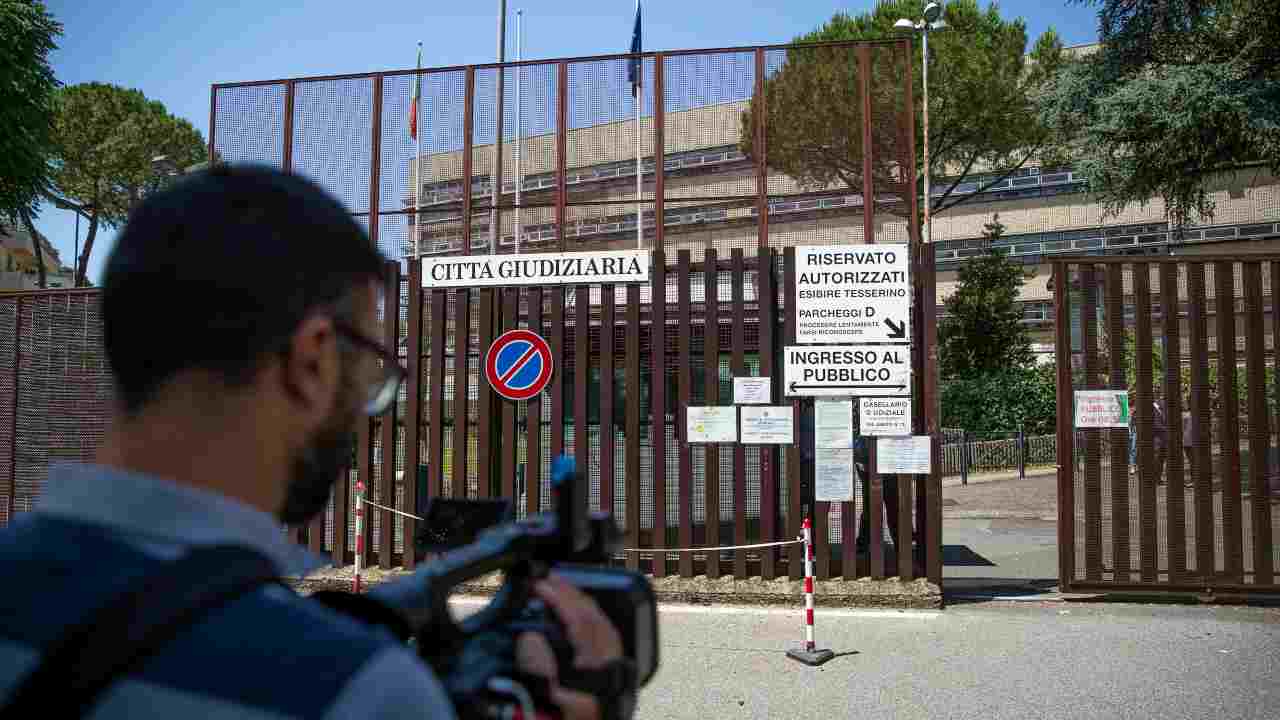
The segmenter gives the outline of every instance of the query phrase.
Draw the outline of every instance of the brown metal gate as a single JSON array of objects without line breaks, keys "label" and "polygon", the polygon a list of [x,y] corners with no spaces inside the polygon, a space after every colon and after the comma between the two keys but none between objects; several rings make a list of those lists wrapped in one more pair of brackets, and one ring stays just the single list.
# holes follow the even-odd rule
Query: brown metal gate
[{"label": "brown metal gate", "polygon": [[[1053,262],[1057,337],[1060,579],[1063,590],[1160,590],[1221,593],[1278,592],[1280,497],[1278,367],[1275,339],[1280,337],[1280,313],[1276,312],[1280,256],[1066,258]],[[1088,389],[1127,390],[1133,418],[1134,464],[1130,463],[1130,429],[1075,429],[1074,391]]]}]

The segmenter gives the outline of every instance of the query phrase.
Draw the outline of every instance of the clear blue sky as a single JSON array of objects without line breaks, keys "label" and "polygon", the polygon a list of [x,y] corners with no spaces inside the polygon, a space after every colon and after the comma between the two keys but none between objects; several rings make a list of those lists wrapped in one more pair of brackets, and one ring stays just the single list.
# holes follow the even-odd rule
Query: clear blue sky
[{"label": "clear blue sky", "polygon": [[[52,58],[57,78],[65,84],[99,81],[137,88],[207,134],[211,83],[369,71],[413,67],[418,40],[424,42],[424,66],[493,62],[495,58],[497,0],[441,1],[375,0],[229,0],[186,3],[122,0],[111,10],[82,0],[47,0],[51,12],[64,24],[64,34]],[[837,11],[859,13],[875,6],[871,0],[842,4],[813,0],[644,0],[644,51],[782,43],[819,25]],[[634,12],[634,0],[509,0],[508,57],[514,53],[514,10],[524,9],[526,59],[625,52],[629,48]],[[1008,0],[1000,5],[1004,17],[1023,16],[1032,39],[1052,25],[1070,46],[1096,40],[1096,9],[1060,0]],[[38,224],[70,265],[74,241],[74,215],[46,207]],[[108,230],[99,232],[88,272],[96,282],[115,233]]]}]

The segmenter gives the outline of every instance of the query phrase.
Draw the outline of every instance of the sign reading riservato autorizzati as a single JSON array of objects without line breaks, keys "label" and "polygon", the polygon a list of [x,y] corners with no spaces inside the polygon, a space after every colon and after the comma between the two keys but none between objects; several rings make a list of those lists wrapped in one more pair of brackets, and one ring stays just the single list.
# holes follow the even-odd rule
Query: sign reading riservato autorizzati
[{"label": "sign reading riservato autorizzati", "polygon": [[422,286],[430,289],[541,285],[586,285],[604,283],[648,283],[650,278],[650,254],[647,250],[545,254],[451,256],[422,259]]},{"label": "sign reading riservato autorizzati", "polygon": [[803,344],[909,342],[911,337],[910,315],[911,299],[908,246],[902,244],[796,247],[795,283],[796,343]]}]

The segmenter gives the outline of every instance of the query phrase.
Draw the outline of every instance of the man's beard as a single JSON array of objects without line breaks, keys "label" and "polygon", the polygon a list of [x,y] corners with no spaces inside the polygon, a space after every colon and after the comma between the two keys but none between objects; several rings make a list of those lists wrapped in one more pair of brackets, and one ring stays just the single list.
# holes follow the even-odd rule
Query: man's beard
[{"label": "man's beard", "polygon": [[351,414],[343,411],[347,405],[340,396],[338,405],[339,409],[294,461],[285,497],[278,515],[281,521],[288,525],[304,525],[325,509],[329,501],[331,489],[339,474],[349,463],[352,449]]}]

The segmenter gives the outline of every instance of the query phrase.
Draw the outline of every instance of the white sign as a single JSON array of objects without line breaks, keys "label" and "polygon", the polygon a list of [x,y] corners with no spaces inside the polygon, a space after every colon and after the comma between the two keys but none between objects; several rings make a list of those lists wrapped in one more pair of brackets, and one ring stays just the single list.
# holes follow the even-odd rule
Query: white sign
[{"label": "white sign", "polygon": [[862,398],[860,402],[860,434],[867,436],[905,436],[911,434],[911,398]]},{"label": "white sign", "polygon": [[818,502],[850,502],[854,500],[854,491],[853,474],[854,470],[853,449],[815,448],[814,499]]},{"label": "white sign", "polygon": [[686,442],[691,443],[731,443],[737,441],[737,408],[733,406],[691,406],[686,408]]},{"label": "white sign", "polygon": [[431,289],[507,286],[596,284],[601,283],[635,283],[648,282],[650,277],[650,252],[633,251],[581,252],[558,254],[479,255],[426,258],[422,259],[422,286]]},{"label": "white sign", "polygon": [[745,406],[740,409],[741,427],[740,442],[744,444],[792,444],[794,440],[794,415],[793,408],[789,406]]},{"label": "white sign", "polygon": [[883,437],[876,440],[876,470],[881,473],[892,474],[929,474],[931,470],[931,438],[927,436],[911,436],[898,438]]},{"label": "white sign", "polygon": [[786,396],[909,396],[911,367],[910,348],[898,345],[840,345],[823,347],[801,346],[787,346],[784,350],[784,380]]},{"label": "white sign", "polygon": [[814,428],[815,448],[827,448],[848,449],[853,448],[852,399],[839,399],[837,400],[815,400],[814,405]]},{"label": "white sign", "polygon": [[734,404],[767,404],[771,402],[771,377],[734,377]]},{"label": "white sign", "polygon": [[891,342],[911,342],[910,320],[911,294],[909,279],[909,250],[906,244],[796,247],[796,294],[794,307],[796,314],[796,343],[817,344]]},{"label": "white sign", "polygon": [[1075,428],[1127,428],[1130,420],[1130,410],[1127,390],[1101,390],[1083,391],[1077,390],[1074,394],[1075,414]]}]

